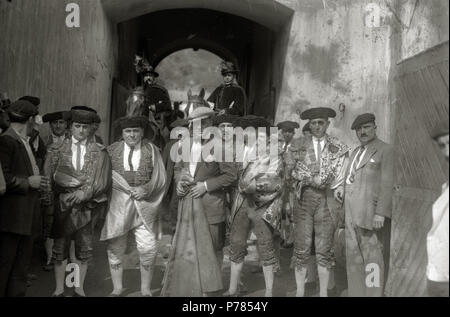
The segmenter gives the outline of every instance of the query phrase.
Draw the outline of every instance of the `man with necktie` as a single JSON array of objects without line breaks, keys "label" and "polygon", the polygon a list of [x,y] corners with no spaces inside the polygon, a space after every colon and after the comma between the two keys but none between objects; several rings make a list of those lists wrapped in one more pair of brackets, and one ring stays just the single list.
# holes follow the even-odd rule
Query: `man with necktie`
[{"label": "man with necktie", "polygon": [[245,91],[238,83],[236,79],[239,71],[233,63],[224,61],[221,65],[221,73],[223,77],[223,83],[213,91],[207,101],[212,104],[215,111],[219,112],[219,114],[231,114],[241,116],[246,115],[246,95]]},{"label": "man with necktie", "polygon": [[107,201],[107,193],[111,186],[111,163],[105,147],[93,141],[89,136],[92,124],[96,120],[94,112],[86,110],[70,110],[70,116],[72,137],[65,139],[62,145],[50,146],[44,167],[45,174],[51,177],[53,198],[49,200],[53,209],[54,221],[52,232],[52,238],[54,238],[53,255],[55,262],[55,273],[56,287],[53,296],[64,296],[65,271],[68,259],[71,239],[75,240],[75,261],[79,269],[79,283],[75,288],[74,296],[85,296],[83,287],[89,261],[92,257],[93,237],[92,221],[97,205]]},{"label": "man with necktie", "polygon": [[[180,297],[187,296],[203,296],[223,289],[221,268],[225,238],[226,202],[226,189],[237,180],[237,170],[233,162],[224,162],[224,153],[210,152],[218,147],[214,145],[223,142],[221,138],[208,139],[205,130],[212,128],[214,111],[207,107],[199,107],[192,111],[188,118],[191,130],[191,140],[185,138],[182,145],[181,161],[175,164],[176,191],[179,197],[177,228],[173,240],[172,251],[168,262],[163,285],[162,296]],[[191,142],[190,151],[184,152],[185,144],[189,146]]]},{"label": "man with necktie", "polygon": [[355,130],[360,144],[351,154],[345,177],[338,190],[342,199],[344,191],[346,256],[348,287],[348,296],[366,297],[383,296],[385,280],[387,275],[389,260],[390,221],[392,209],[393,177],[393,147],[377,138],[377,128],[374,114],[366,113],[356,117],[350,129]]},{"label": "man with necktie", "polygon": [[164,196],[167,177],[161,155],[157,147],[149,141],[143,138],[145,128],[148,123],[147,117],[140,116],[136,117],[125,117],[118,120],[122,131],[123,140],[115,143],[108,147],[108,152],[111,158],[113,187],[111,198],[100,240],[108,242],[107,250],[111,276],[114,288],[111,297],[118,297],[122,295],[124,289],[122,284],[124,255],[126,251],[128,235],[132,233],[135,239],[140,258],[141,286],[141,294],[145,297],[153,296],[150,289],[154,263],[157,252],[157,241],[155,227],[160,205]]},{"label": "man with necktie", "polygon": [[312,137],[297,140],[288,151],[289,159],[293,166],[292,176],[295,188],[294,213],[295,233],[294,244],[295,274],[297,286],[297,297],[304,297],[305,282],[308,264],[311,256],[311,248],[314,234],[315,251],[320,285],[320,297],[328,297],[328,284],[331,270],[335,264],[333,249],[333,237],[335,226],[329,207],[329,192],[334,191],[335,198],[339,196],[336,190],[342,179],[349,148],[336,138],[327,134],[327,130],[330,124],[329,118],[333,118],[337,115],[333,109],[319,107],[304,111],[301,115],[301,120],[309,120]]}]

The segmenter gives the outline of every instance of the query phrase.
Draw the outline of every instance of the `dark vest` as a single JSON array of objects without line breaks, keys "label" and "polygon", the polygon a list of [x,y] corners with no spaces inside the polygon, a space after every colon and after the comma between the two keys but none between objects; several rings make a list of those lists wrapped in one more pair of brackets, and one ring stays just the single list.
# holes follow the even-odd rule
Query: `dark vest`
[{"label": "dark vest", "polygon": [[112,169],[118,173],[127,181],[130,186],[134,187],[141,186],[147,183],[151,180],[153,169],[153,156],[152,149],[148,141],[144,140],[141,143],[141,155],[140,160],[139,167],[137,171],[125,171],[123,165],[124,145],[124,141],[120,141],[115,143],[108,147],[108,152],[111,158]]}]

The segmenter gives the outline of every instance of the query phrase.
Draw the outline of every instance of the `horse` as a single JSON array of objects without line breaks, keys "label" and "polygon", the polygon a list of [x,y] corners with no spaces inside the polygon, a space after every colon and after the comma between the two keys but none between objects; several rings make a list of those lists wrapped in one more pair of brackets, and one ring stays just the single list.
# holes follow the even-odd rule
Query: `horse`
[{"label": "horse", "polygon": [[203,87],[198,95],[193,95],[191,89],[189,89],[187,94],[188,98],[188,101],[184,111],[188,117],[192,112],[192,111],[198,108],[199,107],[206,107],[210,108],[210,106],[204,98],[205,96],[205,90]]}]

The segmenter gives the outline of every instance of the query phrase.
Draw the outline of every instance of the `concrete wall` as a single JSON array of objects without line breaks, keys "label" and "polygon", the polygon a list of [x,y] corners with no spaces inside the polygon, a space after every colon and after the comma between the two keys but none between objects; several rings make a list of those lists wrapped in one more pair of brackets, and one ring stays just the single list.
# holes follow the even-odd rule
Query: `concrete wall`
[{"label": "concrete wall", "polygon": [[405,59],[415,55],[441,43],[449,40],[449,0],[403,0],[398,16],[401,21],[402,29],[402,41],[401,58]]},{"label": "concrete wall", "polygon": [[[276,0],[295,11],[290,29],[286,59],[282,74],[282,88],[278,97],[277,122],[293,118],[299,120],[299,116],[293,115],[313,106],[326,106],[334,108],[338,113],[338,118],[333,121],[330,132],[340,137],[351,146],[356,145],[357,141],[353,132],[349,130],[355,116],[364,112],[374,112],[377,117],[380,137],[389,142],[393,141],[392,119],[397,100],[397,96],[393,83],[397,62],[421,52],[440,43],[448,40],[448,26],[449,4],[447,0],[391,0],[387,1],[311,0]],[[346,107],[345,113],[339,113],[338,109],[342,102]],[[371,4],[375,4],[379,10],[378,17],[372,9]]]},{"label": "concrete wall", "polygon": [[[276,121],[300,119],[297,114],[310,107],[325,106],[335,109],[339,114],[332,122],[330,133],[336,135],[350,145],[355,145],[357,141],[350,127],[356,115],[366,112],[374,112],[378,119],[379,134],[381,138],[390,141],[390,120],[389,76],[391,64],[391,37],[393,30],[388,20],[378,27],[372,28],[365,25],[365,9],[368,1],[306,1],[302,3],[295,1],[283,1],[287,5],[296,10],[292,22],[284,69],[282,89],[279,98]],[[338,111],[340,103],[346,105],[343,113]]]},{"label": "concrete wall", "polygon": [[[396,93],[391,82],[395,74],[395,65],[400,60],[416,54],[448,39],[448,0],[300,0],[228,1],[225,8],[219,0],[199,1],[152,1],[152,8],[147,8],[149,2],[138,0],[129,1],[105,0],[76,0],[81,9],[81,29],[69,29],[65,27],[65,1],[55,0],[15,0],[11,2],[0,1],[0,91],[7,91],[13,99],[25,94],[39,95],[42,99],[42,113],[62,109],[71,104],[88,104],[99,110],[103,120],[109,124],[111,83],[116,71],[117,29],[108,19],[102,8],[101,2],[112,18],[117,20],[120,12],[131,12],[130,19],[140,12],[145,13],[172,7],[201,7],[236,14],[254,21],[267,20],[274,29],[280,28],[274,41],[272,72],[272,82],[277,103],[276,122],[288,119],[300,120],[296,113],[313,106],[329,106],[337,110],[342,103],[347,107],[333,122],[330,132],[340,137],[351,146],[358,142],[349,128],[355,116],[363,112],[373,112],[377,115],[380,137],[392,142],[392,113],[396,100]],[[380,21],[374,28],[366,18],[371,16],[367,8],[371,2],[380,7]],[[123,9],[129,6],[136,1],[133,12]],[[109,126],[103,124],[101,132],[104,137]],[[288,19],[287,8],[293,11],[292,21]],[[268,16],[269,8],[273,8],[273,14]]]},{"label": "concrete wall", "polygon": [[76,104],[88,105],[98,110],[104,123],[100,128],[101,137],[106,137],[109,126],[109,111],[112,79],[115,71],[115,55],[116,48],[115,29],[106,16],[99,0],[76,0],[80,7],[80,28],[67,28],[65,22],[67,14],[64,7],[71,1],[51,0],[15,0],[11,2],[0,1],[0,91],[7,91],[12,101],[26,94],[41,97],[40,113],[66,109],[69,105]]}]

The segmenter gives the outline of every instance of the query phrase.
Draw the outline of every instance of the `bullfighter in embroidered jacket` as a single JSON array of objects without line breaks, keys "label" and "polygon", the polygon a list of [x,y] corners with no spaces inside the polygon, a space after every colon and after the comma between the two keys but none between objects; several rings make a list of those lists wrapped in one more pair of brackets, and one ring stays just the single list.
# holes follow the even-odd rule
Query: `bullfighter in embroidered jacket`
[{"label": "bullfighter in embroidered jacket", "polygon": [[64,296],[65,270],[69,253],[71,239],[75,240],[75,249],[76,261],[80,269],[80,286],[75,288],[75,296],[85,296],[83,287],[88,265],[88,261],[92,258],[93,236],[92,220],[94,211],[99,203],[107,201],[108,191],[111,187],[111,163],[105,147],[93,142],[88,136],[91,130],[91,125],[95,120],[93,113],[86,110],[71,110],[70,116],[71,122],[71,138],[65,140],[61,146],[51,146],[48,153],[43,172],[51,178],[53,199],[51,199],[54,217],[54,222],[52,230],[52,237],[54,238],[53,255],[55,262],[55,270],[56,288],[53,296]]},{"label": "bullfighter in embroidered jacket", "polygon": [[290,149],[290,154],[289,164],[293,164],[292,177],[294,181],[296,198],[294,204],[294,220],[295,226],[294,255],[296,267],[295,272],[297,287],[297,297],[304,297],[304,288],[308,262],[311,255],[311,249],[313,234],[315,234],[315,246],[320,284],[320,295],[326,298],[330,270],[334,265],[333,244],[334,222],[327,203],[328,190],[335,190],[343,177],[345,164],[347,160],[349,148],[334,137],[330,136],[326,132],[330,123],[328,119],[336,116],[335,111],[329,108],[313,108],[305,111],[301,115],[301,119],[309,121],[312,137],[299,139]]},{"label": "bullfighter in embroidered jacket", "polygon": [[[42,119],[44,123],[49,123],[50,129],[50,133],[44,140],[45,148],[56,147],[60,147],[63,143],[65,139],[70,138],[70,133],[67,129],[68,125],[66,118],[70,112],[54,112],[44,115]],[[54,241],[50,238],[53,221],[53,209],[45,206],[52,206],[51,202],[46,201],[51,195],[43,195],[41,210],[43,214],[43,228],[42,233],[45,240],[44,245],[47,257],[46,262],[43,268],[46,271],[50,271],[53,269],[52,256],[53,245]]]},{"label": "bullfighter in embroidered jacket", "polygon": [[[277,264],[277,258],[273,240],[274,231],[280,231],[282,196],[282,161],[278,147],[278,137],[270,135],[271,124],[264,119],[252,116],[251,118],[245,117],[234,122],[234,126],[249,127],[254,129],[247,130],[249,134],[244,151],[242,168],[239,172],[238,192],[234,200],[231,215],[230,252],[231,269],[229,290],[223,295],[228,296],[235,296],[239,293],[238,284],[247,251],[247,239],[252,226],[257,239],[258,248],[262,262],[266,289],[265,296],[270,298],[273,292],[274,268]],[[268,151],[275,147],[275,151]],[[252,142],[252,138],[257,142]]]},{"label": "bullfighter in embroidered jacket", "polygon": [[114,289],[110,296],[117,297],[122,294],[123,259],[127,245],[127,238],[130,231],[134,234],[138,251],[140,255],[141,281],[141,292],[144,297],[152,296],[150,289],[152,270],[157,251],[155,225],[161,203],[165,192],[166,180],[166,174],[161,155],[155,145],[143,138],[145,126],[148,122],[147,117],[127,117],[120,119],[120,125],[123,132],[123,140],[115,143],[108,147],[108,152],[111,158],[113,187],[109,206],[100,240],[108,240],[107,250],[112,280]]}]

